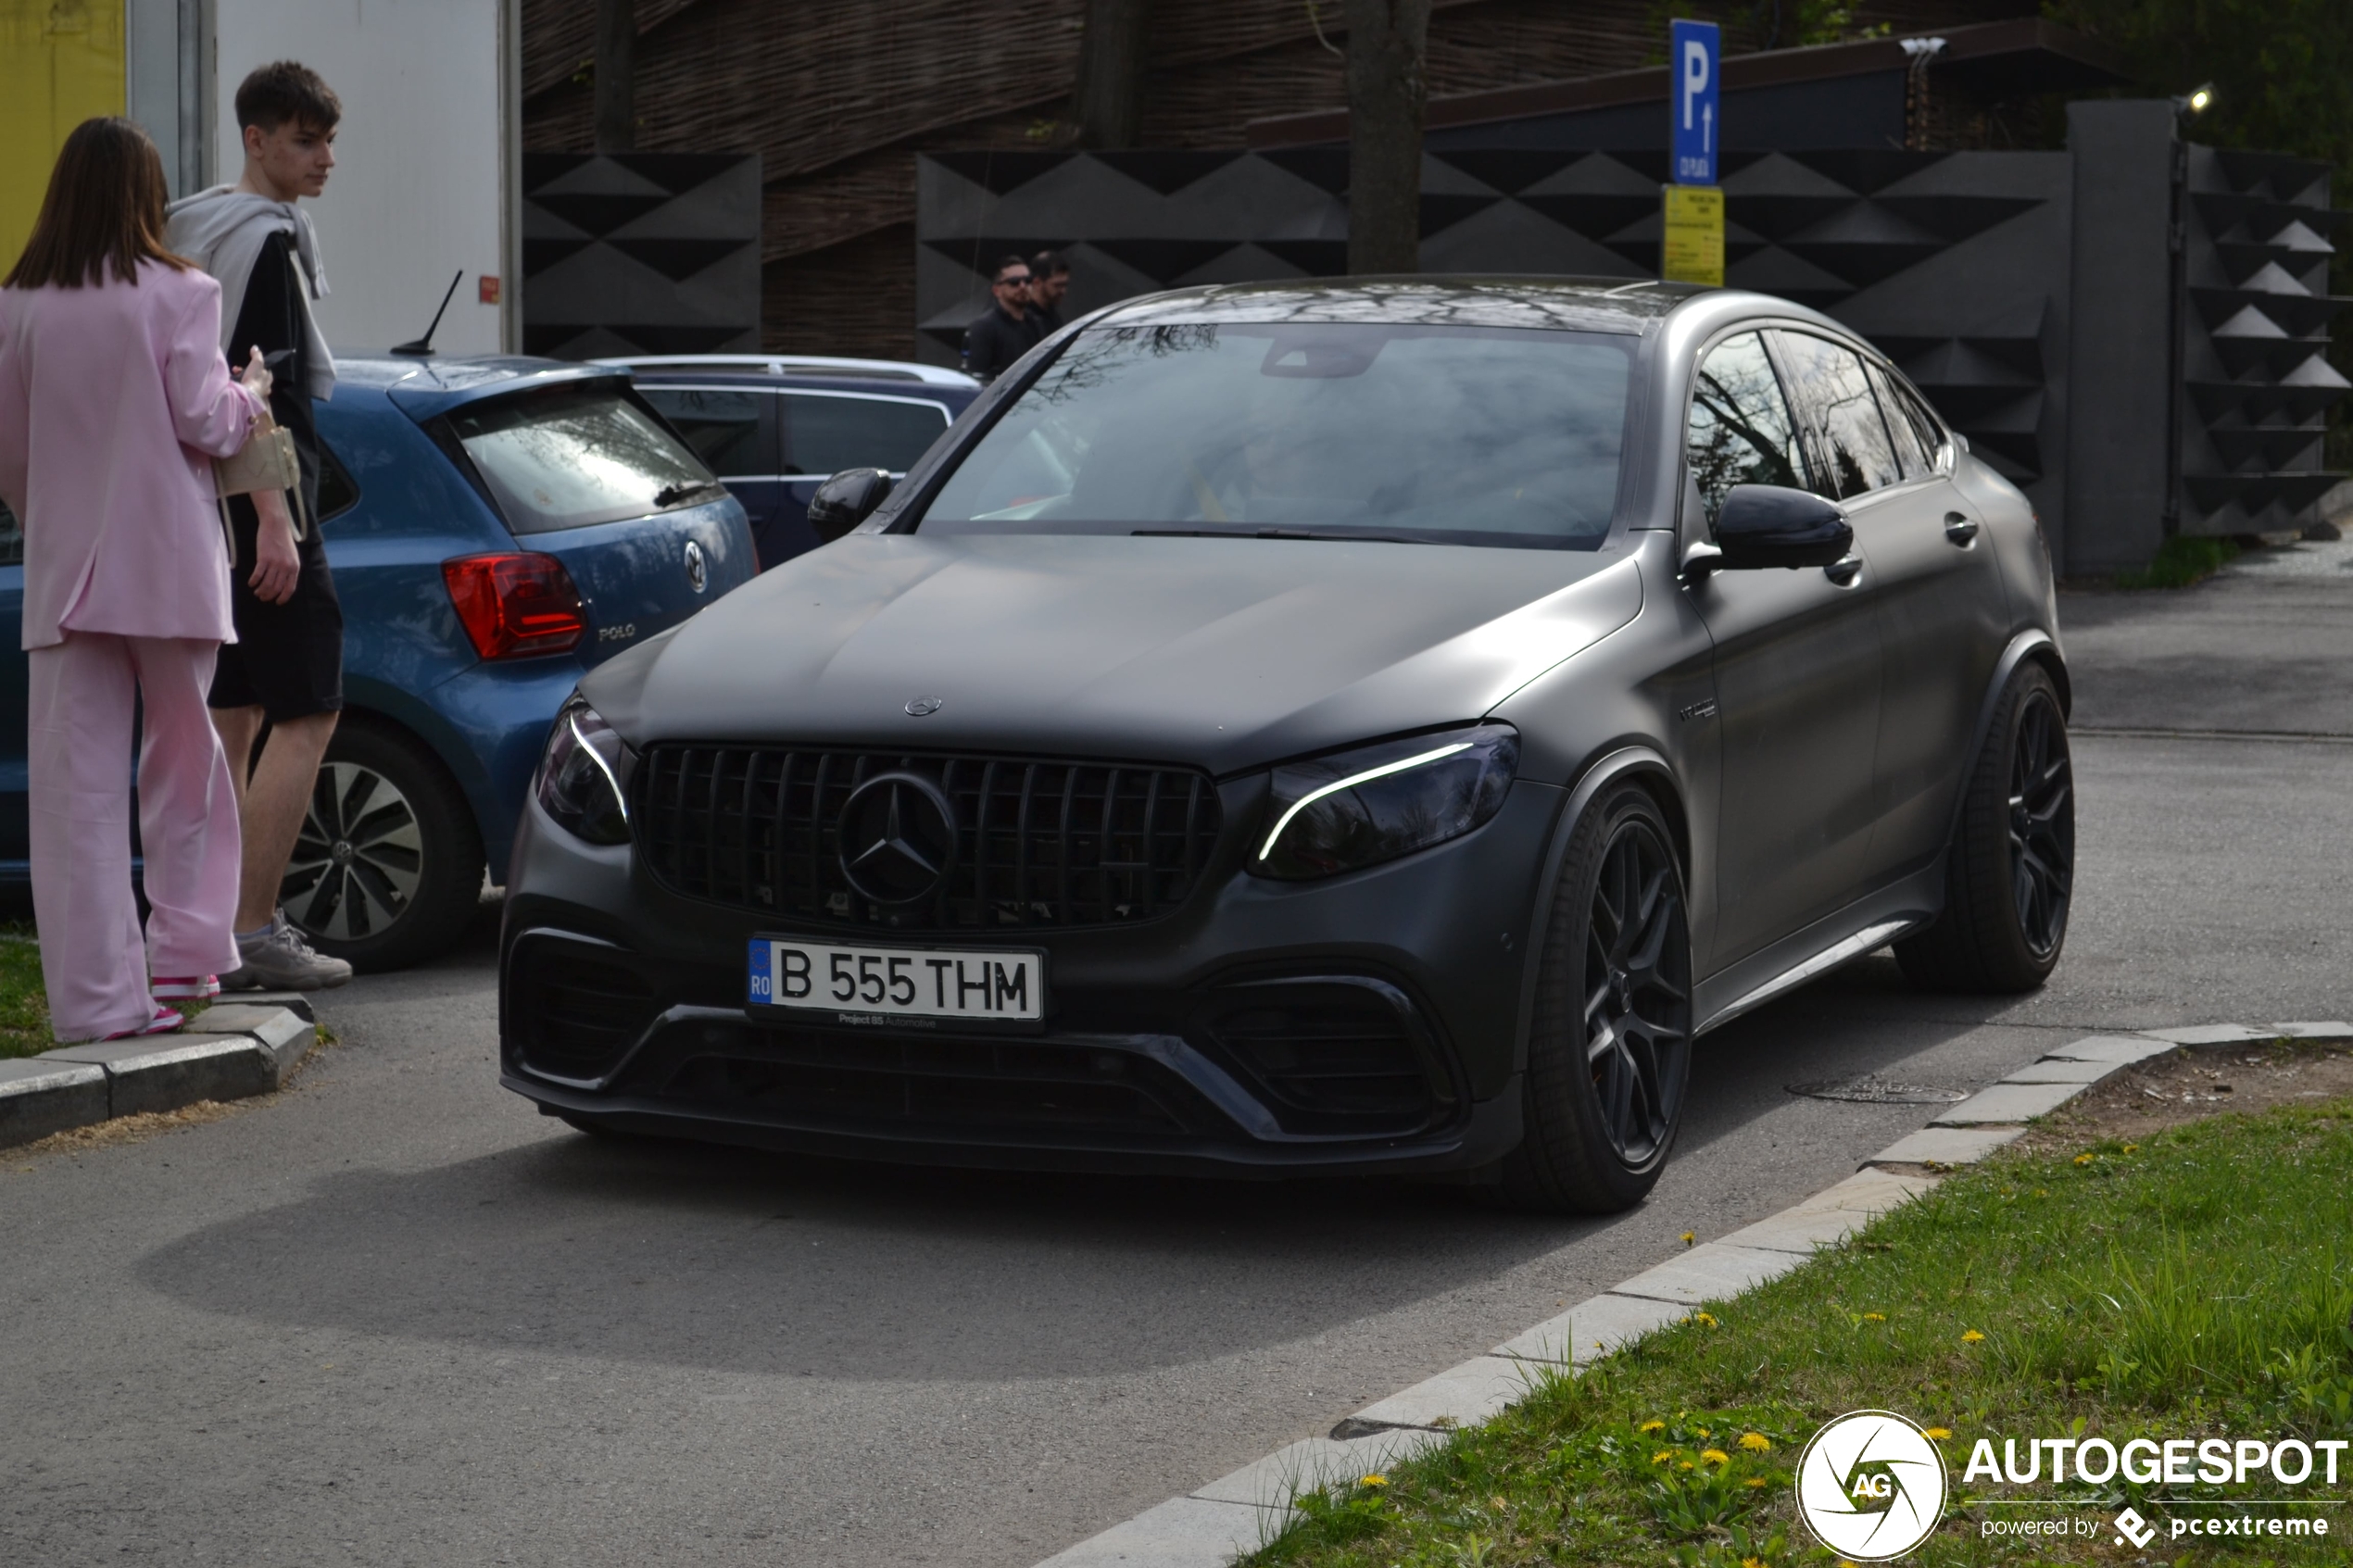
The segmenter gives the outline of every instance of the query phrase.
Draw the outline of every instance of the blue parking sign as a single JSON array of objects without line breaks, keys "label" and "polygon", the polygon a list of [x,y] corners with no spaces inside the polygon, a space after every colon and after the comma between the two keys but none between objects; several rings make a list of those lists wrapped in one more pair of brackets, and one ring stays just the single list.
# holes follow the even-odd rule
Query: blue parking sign
[{"label": "blue parking sign", "polygon": [[1670,25],[1671,176],[1676,184],[1716,184],[1720,126],[1719,99],[1719,30],[1716,23],[1676,19]]}]

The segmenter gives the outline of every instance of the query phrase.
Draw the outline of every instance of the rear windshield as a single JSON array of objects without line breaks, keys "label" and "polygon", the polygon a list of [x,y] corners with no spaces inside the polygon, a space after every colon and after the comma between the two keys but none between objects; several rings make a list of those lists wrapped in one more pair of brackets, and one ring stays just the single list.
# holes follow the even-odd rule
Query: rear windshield
[{"label": "rear windshield", "polygon": [[708,467],[647,412],[616,390],[594,387],[547,392],[466,406],[447,416],[448,423],[515,533],[524,534],[585,526],[708,503],[721,494]]},{"label": "rear windshield", "polygon": [[1550,330],[1314,323],[1215,323],[1099,329],[1080,335],[968,453],[925,509],[920,528],[930,533],[1073,533],[1293,534],[1530,547],[1596,548],[1608,532],[1617,490],[1634,338]]}]

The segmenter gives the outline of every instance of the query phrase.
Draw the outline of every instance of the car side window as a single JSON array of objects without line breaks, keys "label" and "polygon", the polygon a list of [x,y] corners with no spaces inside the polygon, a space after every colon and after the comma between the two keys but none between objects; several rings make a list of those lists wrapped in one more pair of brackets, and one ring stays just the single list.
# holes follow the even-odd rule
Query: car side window
[{"label": "car side window", "polygon": [[874,467],[897,474],[907,470],[948,428],[949,417],[941,405],[925,400],[810,393],[786,393],[778,398],[785,461],[782,472],[823,477],[851,468]]},{"label": "car side window", "polygon": [[1932,477],[1935,472],[1932,449],[1923,445],[1919,430],[1907,417],[1893,380],[1881,366],[1866,362],[1872,388],[1885,416],[1885,421],[1903,478],[1915,481]]},{"label": "car side window", "polygon": [[1945,448],[1952,439],[1938,416],[1931,409],[1919,392],[1898,375],[1887,375],[1887,392],[1893,395],[1886,408],[1891,426],[1900,420],[1911,425],[1927,456],[1931,468],[1933,471],[1944,457]]},{"label": "car side window", "polygon": [[1831,499],[1844,499],[1899,482],[1903,473],[1860,357],[1844,346],[1810,333],[1784,331],[1776,334],[1814,476],[1813,489]]},{"label": "car side window", "polygon": [[770,458],[762,429],[763,407],[769,400],[765,394],[742,391],[640,385],[639,392],[687,442],[715,476],[721,479],[763,477],[779,471]]},{"label": "car side window", "polygon": [[332,448],[322,439],[319,444],[320,470],[318,492],[319,521],[322,523],[334,520],[357,506],[360,498],[359,487],[348,470]]},{"label": "car side window", "polygon": [[1751,332],[1729,338],[1708,352],[1696,373],[1687,435],[1687,456],[1710,530],[1725,496],[1735,484],[1756,483],[1804,489],[1794,423],[1760,334]]}]

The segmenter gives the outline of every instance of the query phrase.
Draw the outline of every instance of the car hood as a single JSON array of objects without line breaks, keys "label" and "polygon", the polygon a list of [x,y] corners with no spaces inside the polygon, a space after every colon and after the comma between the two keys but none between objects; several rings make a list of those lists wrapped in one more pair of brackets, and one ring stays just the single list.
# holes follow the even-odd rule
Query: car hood
[{"label": "car hood", "polygon": [[1393,733],[1480,717],[1527,681],[1632,621],[1642,602],[1640,571],[1627,546],[1587,552],[1241,538],[855,535],[778,566],[654,643],[610,660],[584,683],[584,694],[628,741],[760,741],[1030,753],[1196,764],[1219,774]]}]

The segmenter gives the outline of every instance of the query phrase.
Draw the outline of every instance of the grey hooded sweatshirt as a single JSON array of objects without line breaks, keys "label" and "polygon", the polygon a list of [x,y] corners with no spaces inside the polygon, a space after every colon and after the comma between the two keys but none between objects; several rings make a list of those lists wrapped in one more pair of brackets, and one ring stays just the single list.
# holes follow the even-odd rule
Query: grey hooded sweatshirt
[{"label": "grey hooded sweatshirt", "polygon": [[168,206],[165,243],[170,251],[192,260],[222,284],[221,333],[223,355],[236,361],[230,344],[248,282],[266,236],[274,232],[290,232],[308,292],[296,291],[302,303],[306,361],[309,368],[308,395],[316,400],[331,399],[336,381],[335,365],[312,316],[310,300],[329,293],[310,218],[295,206],[222,184],[187,196]]}]

